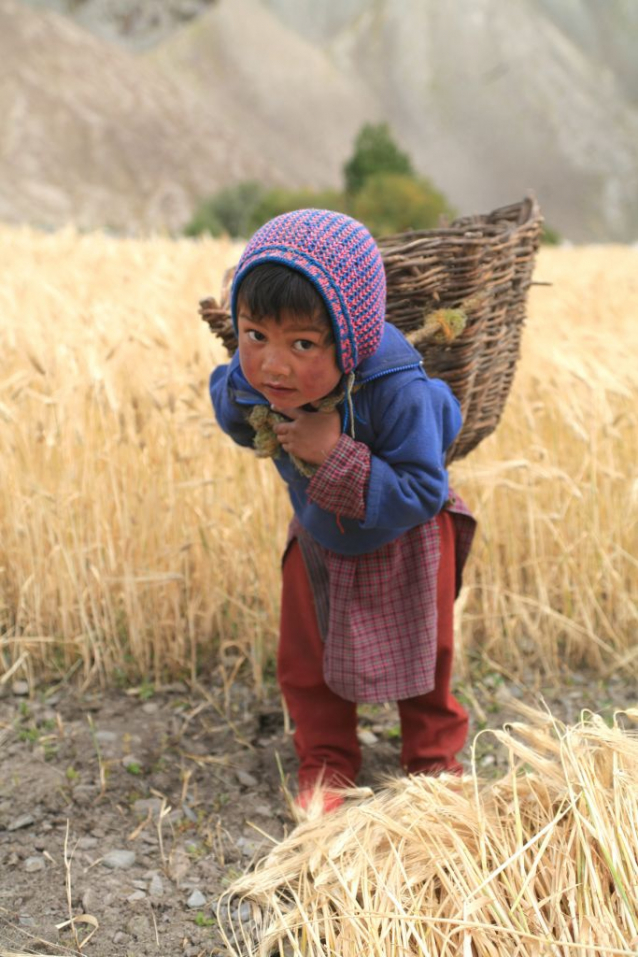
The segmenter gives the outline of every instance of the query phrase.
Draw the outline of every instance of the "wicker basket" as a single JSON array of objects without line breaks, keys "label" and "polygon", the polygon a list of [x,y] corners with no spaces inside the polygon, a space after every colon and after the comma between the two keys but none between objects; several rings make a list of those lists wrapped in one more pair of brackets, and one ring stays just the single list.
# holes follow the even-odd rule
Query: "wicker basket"
[{"label": "wicker basket", "polygon": [[[426,372],[447,382],[462,405],[464,424],[448,455],[448,463],[466,455],[494,430],[500,418],[511,387],[518,359],[528,291],[543,220],[533,196],[522,201],[487,214],[460,218],[447,228],[405,233],[381,238],[378,243],[385,265],[387,281],[387,319],[407,334],[422,327],[424,317],[439,308],[455,308],[471,300],[466,327],[456,340],[440,346],[431,342],[421,348]],[[202,301],[199,312],[232,354],[237,346],[227,306],[231,273],[226,277],[220,306],[212,299]]]}]

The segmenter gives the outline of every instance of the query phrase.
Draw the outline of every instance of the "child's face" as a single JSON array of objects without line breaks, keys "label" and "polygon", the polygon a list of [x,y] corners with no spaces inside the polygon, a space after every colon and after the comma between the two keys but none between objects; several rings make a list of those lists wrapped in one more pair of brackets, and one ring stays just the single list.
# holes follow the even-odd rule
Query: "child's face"
[{"label": "child's face", "polygon": [[335,346],[325,322],[321,317],[305,316],[283,311],[278,321],[268,317],[254,318],[240,300],[238,319],[239,361],[243,372],[250,385],[264,395],[273,406],[284,411],[317,402],[334,390],[342,377],[337,365]]}]

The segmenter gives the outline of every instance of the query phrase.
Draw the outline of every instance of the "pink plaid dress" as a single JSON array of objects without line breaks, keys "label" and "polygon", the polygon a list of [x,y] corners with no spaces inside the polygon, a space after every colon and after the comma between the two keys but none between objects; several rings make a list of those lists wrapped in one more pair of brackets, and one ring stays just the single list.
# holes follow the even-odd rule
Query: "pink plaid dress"
[{"label": "pink plaid dress", "polygon": [[[325,641],[324,676],[327,685],[343,699],[360,702],[396,701],[427,693],[433,689],[437,646],[437,576],[439,560],[439,529],[434,519],[412,529],[375,551],[355,556],[342,555],[319,546],[294,517],[288,538],[298,538],[312,587],[319,629]],[[370,467],[370,448],[343,434],[336,448],[311,480],[306,494],[314,503],[337,516],[363,520],[365,516],[365,497]],[[461,499],[451,492],[445,507],[453,515],[456,541],[456,593],[475,530],[475,520]]]}]

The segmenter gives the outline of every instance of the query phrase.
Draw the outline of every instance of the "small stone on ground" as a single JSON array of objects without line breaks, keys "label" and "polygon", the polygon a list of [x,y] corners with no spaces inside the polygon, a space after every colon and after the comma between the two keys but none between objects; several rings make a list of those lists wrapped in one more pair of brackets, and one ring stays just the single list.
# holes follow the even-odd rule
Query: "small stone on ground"
[{"label": "small stone on ground", "polygon": [[136,856],[135,852],[128,850],[120,850],[116,849],[108,852],[102,859],[102,864],[107,867],[114,870],[131,868],[136,860]]}]

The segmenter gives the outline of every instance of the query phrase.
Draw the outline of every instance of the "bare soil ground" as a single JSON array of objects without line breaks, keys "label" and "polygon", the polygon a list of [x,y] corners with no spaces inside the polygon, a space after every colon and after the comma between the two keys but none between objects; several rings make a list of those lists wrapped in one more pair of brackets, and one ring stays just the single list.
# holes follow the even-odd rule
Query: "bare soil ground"
[{"label": "bare soil ground", "polygon": [[[226,952],[215,916],[216,903],[226,887],[294,826],[282,789],[282,775],[294,786],[295,758],[276,688],[268,688],[260,700],[248,687],[237,682],[225,698],[222,687],[144,686],[126,692],[80,694],[67,689],[31,690],[21,682],[0,686],[0,953],[69,954],[79,951],[97,957],[121,957],[220,955]],[[577,675],[544,689],[534,677],[525,687],[481,666],[471,683],[457,688],[472,716],[472,734],[516,718],[516,700],[538,706],[543,700],[557,719],[573,723],[585,707],[611,718],[613,710],[637,704],[636,682],[616,675],[608,681]],[[399,737],[396,713],[392,705],[361,708],[364,755],[362,784],[379,788],[384,775],[398,774]],[[507,760],[488,733],[476,739],[476,760],[480,773],[490,778],[505,771]],[[75,931],[61,924],[76,916]]]}]

